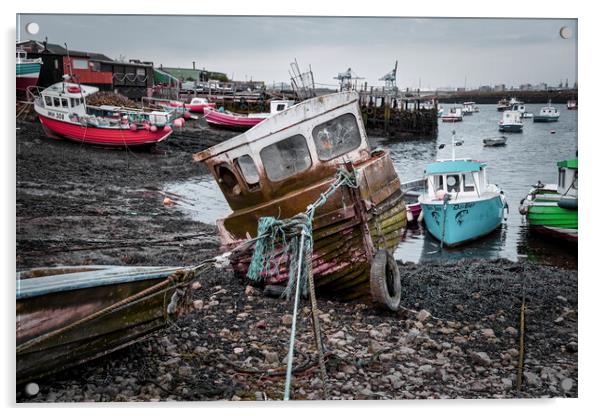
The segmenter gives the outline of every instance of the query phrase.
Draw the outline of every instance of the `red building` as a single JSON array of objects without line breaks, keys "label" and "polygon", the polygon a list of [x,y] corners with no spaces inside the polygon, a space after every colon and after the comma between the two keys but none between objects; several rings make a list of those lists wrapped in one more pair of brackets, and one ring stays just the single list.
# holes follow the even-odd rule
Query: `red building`
[{"label": "red building", "polygon": [[115,61],[103,54],[65,49],[60,45],[30,40],[19,43],[17,46],[25,50],[29,58],[42,58],[42,65],[37,86],[46,87],[62,80],[64,74],[73,74],[80,83],[95,86],[102,90],[112,90],[136,100],[146,95],[153,86],[153,64],[149,62],[132,61],[128,62]]}]

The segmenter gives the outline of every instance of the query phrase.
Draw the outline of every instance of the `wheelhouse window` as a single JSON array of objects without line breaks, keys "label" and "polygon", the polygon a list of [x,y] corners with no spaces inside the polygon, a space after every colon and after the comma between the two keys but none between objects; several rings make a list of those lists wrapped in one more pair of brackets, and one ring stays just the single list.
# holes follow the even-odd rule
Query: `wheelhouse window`
[{"label": "wheelhouse window", "polygon": [[235,175],[227,164],[222,164],[217,167],[216,171],[218,179],[218,182],[222,187],[226,193],[234,195],[239,195],[241,192],[241,188]]},{"label": "wheelhouse window", "polygon": [[61,106],[60,101],[61,100],[57,97],[54,97],[53,100],[53,106],[58,108],[59,107]]},{"label": "wheelhouse window", "polygon": [[307,169],[311,166],[311,158],[305,137],[302,135],[295,135],[270,145],[260,151],[260,156],[267,175],[270,180],[274,182],[283,180],[293,176]]},{"label": "wheelhouse window", "polygon": [[44,99],[46,106],[52,106],[52,99],[50,97],[46,96],[44,96]]},{"label": "wheelhouse window", "polygon": [[463,174],[464,192],[471,192],[475,191],[475,187],[474,178],[472,173],[466,173],[468,174]]},{"label": "wheelhouse window", "polygon": [[252,158],[248,155],[243,155],[235,160],[235,162],[241,172],[243,177],[247,183],[250,187],[257,186],[259,182],[260,178],[255,164]]},{"label": "wheelhouse window", "polygon": [[285,108],[285,104],[277,104],[276,112],[277,111],[283,111]]},{"label": "wheelhouse window", "polygon": [[458,175],[447,175],[446,179],[447,187],[447,192],[459,192],[460,190],[460,176]]},{"label": "wheelhouse window", "polygon": [[361,143],[361,137],[356,118],[352,113],[346,113],[334,119],[321,124],[315,127],[312,132],[313,139],[316,146],[319,160],[327,161],[347,153],[352,150],[356,149]]},{"label": "wheelhouse window", "polygon": [[88,60],[82,59],[73,59],[73,68],[76,69],[88,69]]},{"label": "wheelhouse window", "polygon": [[79,105],[80,105],[80,99],[78,98],[72,98],[70,99],[71,103],[71,107],[75,107]]},{"label": "wheelhouse window", "polygon": [[68,108],[68,100],[65,98],[61,98],[61,106],[64,108]]},{"label": "wheelhouse window", "polygon": [[558,186],[559,188],[563,188],[564,187],[565,179],[565,170],[562,168],[559,169],[558,182]]}]

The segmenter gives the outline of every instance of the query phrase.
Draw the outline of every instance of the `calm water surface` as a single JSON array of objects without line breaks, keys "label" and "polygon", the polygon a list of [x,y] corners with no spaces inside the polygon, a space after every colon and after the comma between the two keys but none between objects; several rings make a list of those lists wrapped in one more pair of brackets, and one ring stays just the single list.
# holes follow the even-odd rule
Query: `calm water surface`
[{"label": "calm water surface", "polygon": [[[554,123],[533,123],[532,119],[525,119],[523,133],[503,133],[509,138],[505,147],[483,147],[482,138],[499,136],[497,123],[501,115],[493,105],[480,105],[480,112],[464,118],[460,123],[439,123],[439,134],[437,139],[408,141],[394,141],[377,138],[369,138],[373,146],[389,149],[397,172],[402,182],[422,177],[426,165],[438,159],[451,157],[450,146],[452,129],[456,131],[456,138],[465,140],[463,145],[456,147],[456,158],[471,158],[487,162],[489,181],[498,184],[505,192],[510,209],[508,219],[499,230],[484,238],[452,250],[439,248],[439,243],[420,226],[409,229],[395,253],[396,258],[406,261],[419,262],[462,259],[460,258],[505,258],[515,261],[521,258],[527,258],[533,261],[567,267],[576,267],[576,253],[553,241],[528,232],[518,211],[520,201],[538,180],[547,183],[556,183],[557,161],[574,157],[577,150],[577,111],[569,111],[562,105],[556,106],[561,114],[559,121]],[[190,182],[169,184],[166,191],[185,196],[187,203],[177,206],[193,218],[206,223],[214,223],[219,218],[226,216],[230,210],[221,192],[210,175],[204,175]],[[527,104],[527,111],[537,114],[543,105]],[[438,146],[442,143],[447,144],[446,148],[439,150]]]}]

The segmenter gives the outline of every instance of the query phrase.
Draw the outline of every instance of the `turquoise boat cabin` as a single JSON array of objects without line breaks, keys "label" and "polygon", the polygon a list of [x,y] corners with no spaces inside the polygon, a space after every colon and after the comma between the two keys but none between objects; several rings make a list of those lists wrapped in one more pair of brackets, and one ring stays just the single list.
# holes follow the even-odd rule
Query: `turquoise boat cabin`
[{"label": "turquoise boat cabin", "polygon": [[427,183],[427,190],[419,199],[423,212],[423,217],[428,231],[444,245],[453,246],[477,239],[490,233],[499,227],[507,212],[507,204],[503,193],[497,185],[488,183],[486,164],[482,162],[469,159],[445,160],[427,165],[425,172]]}]

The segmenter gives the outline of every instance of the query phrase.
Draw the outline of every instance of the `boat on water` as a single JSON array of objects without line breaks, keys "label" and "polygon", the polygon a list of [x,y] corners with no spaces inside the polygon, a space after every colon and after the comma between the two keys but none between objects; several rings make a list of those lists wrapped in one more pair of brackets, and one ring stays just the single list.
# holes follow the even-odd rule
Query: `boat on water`
[{"label": "boat on water", "polygon": [[578,159],[571,159],[558,162],[558,178],[556,184],[544,184],[540,182],[531,189],[519,206],[519,211],[525,218],[530,228],[546,234],[556,236],[568,241],[576,242],[578,237]]},{"label": "boat on water", "polygon": [[176,120],[177,113],[165,111],[151,111],[107,105],[93,106],[87,104],[87,97],[99,91],[96,87],[64,81],[52,85],[44,90],[29,87],[28,92],[33,98],[35,110],[46,134],[51,137],[57,137],[94,145],[128,147],[154,144],[166,139],[172,132],[171,124]]},{"label": "boat on water", "polygon": [[499,136],[501,137],[484,138],[483,141],[484,146],[491,147],[505,146],[507,141],[507,137],[505,136]]},{"label": "boat on water", "polygon": [[533,117],[533,122],[554,122],[558,121],[560,114],[556,108],[551,105],[551,101],[549,101],[547,105],[541,108],[540,113]]},{"label": "boat on water", "polygon": [[443,122],[458,122],[463,121],[463,115],[462,108],[460,107],[451,107],[447,113],[443,114],[441,118]]},{"label": "boat on water", "polygon": [[210,108],[214,109],[216,107],[215,103],[210,102],[205,98],[197,97],[193,97],[189,103],[178,101],[170,101],[169,104],[172,107],[179,108],[183,107],[189,111],[192,112],[204,114],[205,108]]},{"label": "boat on water", "polygon": [[440,118],[442,117],[444,113],[444,109],[442,105],[440,104],[438,104],[437,115],[438,118]]},{"label": "boat on water", "polygon": [[475,111],[475,102],[464,102],[462,106],[462,114],[465,115],[472,115]]},{"label": "boat on water", "polygon": [[[214,177],[233,212],[216,223],[223,250],[228,250],[242,242],[251,241],[258,235],[258,226],[266,219],[295,219],[311,207],[316,207],[312,222],[313,250],[311,258],[316,291],[342,299],[356,299],[379,302],[389,296],[375,286],[394,291],[399,281],[374,270],[384,261],[395,270],[392,254],[401,239],[407,224],[407,212],[399,180],[388,150],[370,149],[359,106],[359,95],[352,90],[306,100],[270,117],[243,134],[194,155],[194,159],[205,164]],[[261,274],[262,284],[285,288],[290,275],[280,260],[284,247],[280,244],[270,258],[275,259],[270,272]],[[254,249],[229,257],[237,276],[247,276]],[[333,187],[341,176],[355,178],[355,186]],[[395,309],[399,303],[399,295],[396,301],[385,301],[388,308]]]},{"label": "boat on water", "polygon": [[426,166],[425,173],[427,181],[427,190],[419,198],[427,231],[445,246],[452,247],[483,237],[498,228],[507,213],[508,208],[504,194],[497,185],[488,183],[485,163],[469,159],[455,159],[456,140],[452,136],[452,158],[448,160],[440,160]]},{"label": "boat on water", "polygon": [[496,107],[497,109],[497,111],[501,112],[506,111],[511,109],[512,105],[509,100],[505,99],[500,99],[502,100],[499,100]]},{"label": "boat on water", "polygon": [[191,286],[198,275],[194,270],[173,267],[84,266],[70,267],[35,268],[17,273],[16,288],[16,381],[20,384],[78,365],[128,346],[145,338],[168,325],[176,318],[192,309]]},{"label": "boat on water", "polygon": [[572,99],[567,101],[567,109],[570,110],[576,110],[578,109],[578,105],[576,100]]},{"label": "boat on water", "polygon": [[425,192],[427,188],[427,184],[426,179],[422,178],[402,183],[400,186],[404,196],[404,200],[407,211],[407,219],[408,223],[413,223],[417,222],[422,211],[420,204],[418,200],[419,196]]},{"label": "boat on water", "polygon": [[270,113],[264,113],[240,114],[221,109],[217,110],[213,108],[208,107],[204,109],[204,114],[206,122],[210,125],[216,127],[234,130],[246,130],[262,122],[271,116],[287,109],[294,105],[296,103],[291,100],[272,100],[270,103]]},{"label": "boat on water", "polygon": [[515,133],[522,132],[524,126],[520,112],[508,110],[503,112],[502,119],[498,123],[498,127],[499,131],[506,132],[511,132]]},{"label": "boat on water", "polygon": [[16,90],[21,93],[24,93],[28,87],[34,86],[37,84],[42,64],[42,59],[40,58],[33,59],[27,58],[27,52],[21,48],[17,48],[16,53]]}]

